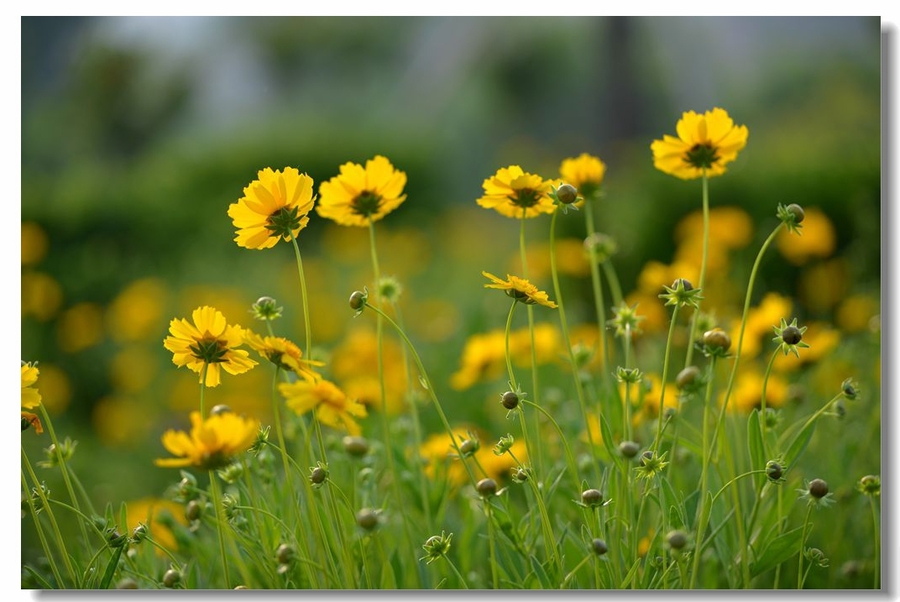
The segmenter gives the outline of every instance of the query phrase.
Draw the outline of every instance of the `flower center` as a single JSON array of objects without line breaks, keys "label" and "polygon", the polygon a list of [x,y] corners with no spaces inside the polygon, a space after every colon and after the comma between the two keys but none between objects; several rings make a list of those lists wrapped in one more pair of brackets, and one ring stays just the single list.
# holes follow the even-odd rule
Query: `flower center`
[{"label": "flower center", "polygon": [[523,208],[529,208],[537,204],[542,193],[529,188],[524,188],[515,192],[517,193],[509,197],[512,203]]},{"label": "flower center", "polygon": [[351,210],[355,213],[364,217],[370,217],[378,212],[382,200],[381,196],[369,191],[364,191],[353,200]]},{"label": "flower center", "polygon": [[189,347],[195,357],[207,364],[220,363],[225,361],[225,356],[228,351],[227,345],[223,342],[214,338],[208,337],[201,340],[197,340],[195,345]]},{"label": "flower center", "polygon": [[299,229],[301,225],[301,219],[298,213],[298,209],[296,206],[290,208],[284,207],[277,212],[269,216],[265,227],[271,232],[271,236],[282,237],[287,241],[293,236],[293,231]]},{"label": "flower center", "polygon": [[696,144],[686,153],[685,162],[697,168],[709,168],[718,160],[717,149],[708,143],[706,144]]}]

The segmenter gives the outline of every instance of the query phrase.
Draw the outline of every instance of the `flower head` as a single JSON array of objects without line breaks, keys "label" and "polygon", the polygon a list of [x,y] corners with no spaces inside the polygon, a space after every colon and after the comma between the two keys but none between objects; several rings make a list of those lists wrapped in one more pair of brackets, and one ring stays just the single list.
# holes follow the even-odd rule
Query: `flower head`
[{"label": "flower head", "polygon": [[340,167],[340,174],[321,184],[319,190],[320,199],[316,209],[320,216],[330,219],[341,225],[366,227],[371,223],[379,220],[395,209],[406,199],[406,195],[402,194],[408,178],[405,173],[395,169],[387,158],[378,155],[366,162],[365,167],[357,163],[347,162]]},{"label": "flower head", "polygon": [[227,465],[235,455],[248,450],[255,440],[259,427],[259,422],[254,419],[248,419],[231,412],[213,415],[204,420],[196,410],[190,416],[192,427],[189,434],[182,431],[168,430],[162,435],[162,444],[177,458],[156,459],[155,464],[162,467],[179,467],[194,466],[204,469],[216,469]]},{"label": "flower head", "polygon": [[552,214],[556,207],[550,194],[556,181],[545,180],[538,175],[525,172],[517,164],[499,169],[496,174],[483,182],[484,195],[476,201],[479,206],[489,209],[494,209],[503,215],[513,218],[532,218],[542,214]]},{"label": "flower head", "polygon": [[170,336],[164,340],[164,347],[173,353],[173,363],[180,367],[185,366],[202,376],[205,367],[206,373],[205,386],[216,387],[220,381],[220,368],[233,375],[241,374],[253,368],[258,363],[248,357],[249,353],[245,350],[237,348],[244,343],[244,331],[239,325],[228,325],[223,314],[214,308],[204,305],[194,310],[192,314],[193,324],[184,319],[173,319],[170,323]]},{"label": "flower head", "polygon": [[435,535],[428,538],[423,546],[422,546],[426,553],[426,555],[418,560],[425,560],[426,564],[430,564],[436,560],[447,555],[451,546],[451,542],[453,533],[446,535],[443,530],[440,536]]},{"label": "flower head", "polygon": [[822,479],[817,478],[806,483],[806,488],[796,490],[800,494],[800,499],[806,500],[809,505],[814,505],[818,508],[824,508],[834,503],[833,494],[829,492],[828,484]]},{"label": "flower head", "polygon": [[518,301],[528,304],[539,304],[551,308],[556,308],[557,306],[554,302],[550,301],[546,292],[539,290],[527,280],[510,275],[507,276],[508,280],[503,280],[487,272],[482,271],[483,275],[492,281],[492,284],[484,284],[485,288],[490,288],[504,290],[507,295]]},{"label": "flower head", "polygon": [[332,382],[322,379],[305,378],[292,383],[284,383],[279,385],[279,390],[286,399],[286,405],[300,415],[312,410],[321,423],[336,429],[341,429],[355,436],[361,434],[362,430],[354,418],[367,417],[366,407],[357,400],[348,398],[345,393]]},{"label": "flower head", "polygon": [[563,160],[560,167],[560,174],[563,180],[574,186],[583,197],[587,199],[597,196],[606,171],[606,165],[598,158],[587,153],[583,153],[575,158],[568,158]]},{"label": "flower head", "polygon": [[664,135],[662,140],[655,140],[651,145],[655,167],[663,172],[686,180],[700,177],[705,174],[709,177],[721,175],[726,171],[725,165],[736,159],[738,153],[747,144],[748,130],[746,126],[736,126],[726,111],[720,108],[715,108],[701,115],[693,111],[684,112],[676,127],[678,136]]},{"label": "flower head", "polygon": [[41,396],[37,389],[34,385],[36,384],[39,374],[39,370],[36,363],[21,362],[21,384],[22,390],[21,407],[27,409],[32,409],[41,404]]},{"label": "flower head", "polygon": [[282,337],[268,336],[264,337],[244,328],[244,341],[264,358],[271,362],[278,368],[299,374],[314,375],[312,366],[323,366],[323,362],[302,358],[302,352],[296,344]]},{"label": "flower head", "polygon": [[254,249],[264,249],[273,247],[280,239],[291,240],[306,226],[309,220],[308,214],[314,203],[312,178],[305,174],[301,174],[296,168],[286,167],[283,172],[279,170],[274,171],[268,167],[258,172],[258,178],[244,188],[244,196],[235,203],[231,204],[227,212],[237,230],[235,240],[239,247]]}]

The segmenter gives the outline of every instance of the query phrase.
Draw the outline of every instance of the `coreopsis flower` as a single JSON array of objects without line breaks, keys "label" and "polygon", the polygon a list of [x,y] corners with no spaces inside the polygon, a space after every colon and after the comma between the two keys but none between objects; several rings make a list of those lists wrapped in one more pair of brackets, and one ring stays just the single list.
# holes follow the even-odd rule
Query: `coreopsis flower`
[{"label": "coreopsis flower", "polygon": [[264,358],[280,369],[300,374],[314,375],[312,366],[323,366],[323,362],[302,358],[302,352],[296,344],[282,337],[268,336],[264,337],[244,328],[244,341]]},{"label": "coreopsis flower", "polygon": [[661,171],[685,180],[698,178],[704,175],[708,177],[717,176],[725,173],[727,164],[735,160],[739,152],[747,144],[748,130],[746,126],[736,126],[726,111],[720,108],[715,108],[702,114],[690,111],[684,113],[676,126],[678,136],[664,135],[662,140],[655,140],[651,145],[655,167]]},{"label": "coreopsis flower", "polygon": [[493,282],[489,284],[484,284],[485,288],[491,288],[505,291],[507,295],[518,301],[528,304],[539,304],[551,308],[556,308],[557,306],[554,302],[550,301],[546,292],[541,291],[527,280],[511,275],[507,276],[508,280],[503,280],[485,271],[481,271],[483,275]]},{"label": "coreopsis flower", "polygon": [[353,436],[360,435],[362,430],[355,418],[367,417],[367,411],[365,406],[357,400],[348,398],[344,392],[333,383],[321,378],[305,378],[296,382],[279,384],[279,390],[286,400],[286,405],[300,415],[313,410],[316,417],[321,423],[334,428],[343,430]]},{"label": "coreopsis flower", "polygon": [[227,212],[237,230],[234,241],[241,247],[253,249],[265,249],[273,247],[281,238],[287,241],[296,237],[300,230],[306,226],[309,220],[308,214],[314,203],[312,178],[305,174],[301,174],[296,168],[286,167],[283,172],[268,167],[258,172],[258,178],[243,189],[244,196],[235,203],[231,204]]},{"label": "coreopsis flower", "polygon": [[220,373],[223,369],[230,374],[235,375],[244,373],[256,366],[257,362],[249,358],[249,353],[245,350],[237,348],[244,343],[244,330],[238,325],[228,325],[223,314],[214,308],[203,305],[192,312],[193,324],[184,319],[173,319],[170,323],[170,336],[164,340],[164,347],[173,353],[173,363],[180,367],[184,366],[199,374],[202,380],[204,368],[206,368],[205,387],[216,387],[220,381]]},{"label": "coreopsis flower", "polygon": [[232,412],[213,414],[204,420],[199,412],[194,411],[190,415],[192,426],[190,434],[183,431],[169,430],[164,433],[161,439],[164,447],[176,457],[172,458],[156,459],[155,464],[162,467],[182,467],[193,466],[203,469],[216,469],[228,465],[237,454],[247,451],[255,441],[259,427],[259,421],[240,416]]},{"label": "coreopsis flower", "polygon": [[388,159],[380,154],[366,162],[365,167],[357,163],[347,162],[340,167],[340,174],[319,185],[319,202],[316,208],[319,215],[332,220],[341,225],[366,227],[371,223],[379,220],[398,207],[406,198],[403,190],[407,181],[406,173],[395,169]]},{"label": "coreopsis flower", "polygon": [[556,207],[550,194],[557,182],[553,180],[545,180],[538,175],[525,172],[517,164],[499,169],[496,174],[483,182],[484,195],[476,201],[479,206],[497,211],[501,214],[513,218],[532,218],[542,214],[552,214]]},{"label": "coreopsis flower", "polygon": [[560,168],[560,174],[562,179],[576,188],[581,196],[587,199],[597,196],[605,174],[606,166],[600,159],[587,153],[583,153],[577,157],[563,159]]},{"label": "coreopsis flower", "polygon": [[[22,390],[21,407],[27,409],[33,409],[39,406],[41,402],[41,396],[35,385],[39,375],[39,370],[36,363],[21,362],[21,384]],[[21,411],[22,429],[24,431],[30,426],[34,427],[36,433],[40,434],[44,431],[38,416],[31,412]]]}]

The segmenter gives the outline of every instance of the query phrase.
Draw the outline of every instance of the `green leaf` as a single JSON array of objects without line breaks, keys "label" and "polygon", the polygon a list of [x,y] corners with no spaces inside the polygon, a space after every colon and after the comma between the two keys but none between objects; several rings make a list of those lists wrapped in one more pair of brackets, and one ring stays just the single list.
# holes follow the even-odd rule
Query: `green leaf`
[{"label": "green leaf", "polygon": [[816,426],[816,421],[810,421],[800,432],[791,443],[784,457],[785,466],[788,470],[793,466],[795,462],[803,452],[809,443],[811,439]]},{"label": "green leaf", "polygon": [[108,589],[114,575],[115,574],[122,551],[127,546],[122,546],[115,548],[112,557],[108,563],[102,579],[98,589]]},{"label": "green leaf", "polygon": [[607,451],[610,455],[614,462],[618,465],[620,464],[621,460],[619,453],[613,442],[613,437],[611,429],[604,415],[600,412],[599,416],[599,420],[601,431],[602,442]]},{"label": "green leaf", "polygon": [[[748,419],[748,443],[752,470],[762,470],[767,462],[761,428],[759,410],[754,407]],[[763,487],[765,476],[762,473],[753,475],[756,491]]]},{"label": "green leaf", "polygon": [[784,533],[776,537],[770,542],[759,556],[755,562],[750,564],[751,577],[755,577],[775,567],[798,553],[802,535],[803,527],[799,527]]},{"label": "green leaf", "polygon": [[530,561],[534,575],[537,577],[542,589],[553,589],[558,586],[554,585],[545,569],[538,559],[533,555],[530,556]]}]

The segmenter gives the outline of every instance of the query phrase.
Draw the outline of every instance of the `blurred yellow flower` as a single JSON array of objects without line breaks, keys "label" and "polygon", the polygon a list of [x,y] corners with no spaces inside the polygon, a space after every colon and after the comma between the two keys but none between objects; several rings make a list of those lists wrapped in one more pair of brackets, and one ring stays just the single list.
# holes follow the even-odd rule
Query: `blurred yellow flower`
[{"label": "blurred yellow flower", "polygon": [[665,173],[683,179],[695,179],[703,176],[712,177],[725,173],[727,164],[735,160],[739,151],[745,147],[748,137],[748,130],[746,126],[736,126],[726,111],[720,108],[715,108],[701,115],[693,111],[684,112],[676,127],[678,137],[664,135],[662,140],[654,140],[651,145],[655,167]]},{"label": "blurred yellow flower", "polygon": [[243,329],[238,325],[228,325],[223,314],[211,306],[202,306],[194,310],[192,314],[193,324],[184,319],[173,319],[170,323],[170,336],[164,340],[164,345],[173,355],[173,363],[180,367],[184,366],[200,375],[202,381],[205,366],[206,372],[205,387],[216,387],[220,382],[220,370],[223,369],[230,374],[235,375],[245,373],[257,365],[246,350],[237,348],[243,344]]},{"label": "blurred yellow flower", "polygon": [[[762,349],[763,342],[771,341],[774,331],[774,327],[779,325],[782,318],[789,320],[792,316],[793,303],[791,299],[776,293],[766,293],[758,306],[751,308],[748,313],[741,349],[742,357],[749,359],[758,355]],[[739,339],[741,323],[737,318],[729,334],[735,345]]]},{"label": "blurred yellow flower", "polygon": [[496,174],[483,182],[484,195],[476,201],[479,206],[489,209],[494,209],[502,215],[513,218],[532,218],[542,214],[552,214],[555,210],[555,205],[550,195],[554,180],[545,180],[538,175],[525,172],[517,164],[499,169]]},{"label": "blurred yellow flower", "polygon": [[347,162],[340,167],[340,174],[327,181],[320,184],[319,191],[320,199],[316,209],[319,215],[345,226],[366,226],[381,219],[398,207],[407,198],[403,191],[407,181],[406,173],[395,169],[388,159],[380,154],[366,162],[365,167],[357,163]]},{"label": "blurred yellow flower", "polygon": [[311,366],[323,366],[324,362],[302,358],[302,352],[296,344],[282,337],[267,336],[263,337],[247,329],[243,329],[244,339],[248,346],[253,349],[265,359],[274,364],[277,368],[299,374],[310,376],[315,374]]},{"label": "blurred yellow flower", "polygon": [[[99,440],[105,445],[111,448],[138,449],[144,444],[154,423],[152,414],[153,409],[147,408],[145,403],[131,396],[115,394],[103,397],[96,401],[91,412],[92,425]],[[196,392],[194,392],[194,405],[196,405]]]},{"label": "blurred yellow flower", "polygon": [[[631,402],[637,410],[632,417],[632,422],[635,427],[649,421],[658,420],[660,400],[663,394],[660,376],[655,374],[645,374],[640,387],[631,387]],[[666,384],[663,402],[664,409],[678,409],[680,405],[678,387],[672,382]],[[625,399],[625,383],[619,383],[620,399]]]},{"label": "blurred yellow flower", "polygon": [[177,458],[156,459],[155,464],[162,467],[182,467],[193,466],[205,469],[215,469],[227,465],[234,456],[249,449],[255,440],[259,429],[259,422],[254,419],[248,419],[231,412],[211,415],[204,420],[198,411],[190,414],[192,428],[189,434],[182,431],[169,430],[164,433],[161,439],[164,447]]},{"label": "blurred yellow flower", "polygon": [[792,233],[785,229],[780,232],[776,238],[776,245],[780,253],[791,263],[798,266],[806,264],[811,259],[828,257],[834,253],[836,242],[836,234],[835,229],[831,221],[823,211],[817,207],[804,207],[805,215],[799,235]]},{"label": "blurred yellow flower", "polygon": [[[590,265],[588,253],[583,240],[575,238],[561,238],[556,240],[556,249],[555,247],[557,269],[559,273],[575,277],[587,277],[590,273]],[[550,246],[548,242],[541,242],[528,246],[526,259],[529,270],[530,278],[537,280],[551,275],[550,254]],[[510,266],[514,262],[518,265],[520,256],[518,250]]]},{"label": "blurred yellow flower", "polygon": [[841,301],[846,297],[849,288],[851,268],[848,258],[841,256],[816,262],[803,268],[797,285],[799,301],[813,314],[822,314],[829,313]]},{"label": "blurred yellow flower", "polygon": [[658,293],[651,293],[640,290],[628,294],[624,300],[625,305],[633,307],[637,306],[637,313],[641,320],[637,331],[632,330],[632,335],[635,336],[639,333],[645,333],[645,334],[664,331],[667,327],[669,319],[669,312],[666,310],[664,302],[658,297]]},{"label": "blurred yellow flower", "polygon": [[60,414],[68,407],[72,397],[72,386],[69,378],[65,372],[55,364],[40,361],[40,382],[41,404],[51,415]]},{"label": "blurred yellow flower", "polygon": [[[332,352],[330,363],[331,373],[341,385],[348,397],[355,399],[366,406],[380,411],[382,407],[380,382],[378,376],[378,339],[374,330],[369,328],[353,328]],[[405,398],[408,382],[408,378],[401,348],[394,338],[384,337],[382,344],[382,363],[385,387],[385,404],[388,414],[394,414],[402,411],[406,408]]]},{"label": "blurred yellow flower", "polygon": [[230,206],[227,212],[237,230],[235,240],[238,246],[251,249],[264,249],[271,248],[281,239],[288,241],[297,236],[300,230],[306,226],[309,220],[308,214],[314,203],[312,178],[291,167],[275,171],[268,167],[258,172],[258,179],[253,181],[243,190],[244,196]]},{"label": "blurred yellow flower", "polygon": [[361,418],[367,416],[366,406],[353,399],[348,398],[344,392],[331,382],[320,378],[316,380],[305,378],[292,383],[283,383],[278,386],[279,390],[286,400],[286,405],[300,415],[312,410],[317,418],[321,423],[336,429],[343,430],[354,436],[362,433],[361,428],[354,418]]},{"label": "blurred yellow flower", "polygon": [[39,263],[47,254],[49,243],[47,235],[42,227],[36,222],[28,221],[21,224],[21,264],[30,266]]},{"label": "blurred yellow flower", "polygon": [[39,376],[39,370],[36,363],[21,362],[21,386],[22,390],[21,403],[21,408],[31,409],[36,408],[41,402],[41,396],[35,385]]},{"label": "blurred yellow flower", "polygon": [[[144,524],[148,529],[150,538],[168,551],[176,551],[178,547],[170,525],[178,524],[187,525],[187,521],[184,516],[184,506],[170,500],[155,498],[144,498],[126,503],[127,528],[130,533],[140,524]],[[157,548],[157,554],[161,556],[166,554]]]},{"label": "blurred yellow flower", "polygon": [[[762,390],[764,376],[761,370],[751,364],[738,371],[732,396],[729,405],[728,411],[736,413],[748,413],[755,408],[761,408]],[[788,385],[784,378],[774,373],[770,373],[766,386],[766,407],[777,408],[782,406],[787,399]],[[725,392],[719,394],[719,405],[723,405]],[[779,357],[776,365],[784,358]]]},{"label": "blurred yellow flower", "polygon": [[856,294],[844,299],[836,309],[836,325],[845,332],[852,333],[868,330],[872,318],[878,315],[880,311],[880,301],[876,296],[864,294]]},{"label": "blurred yellow flower", "polygon": [[158,330],[163,319],[163,309],[167,295],[164,283],[157,278],[143,278],[130,283],[114,298],[107,310],[106,316],[107,326],[111,337],[117,341],[146,341],[158,336]]},{"label": "blurred yellow flower", "polygon": [[102,341],[104,332],[103,323],[103,313],[101,307],[95,303],[85,302],[73,306],[62,313],[57,324],[57,336],[60,348],[67,353],[75,353],[96,345]]},{"label": "blurred yellow flower", "polygon": [[575,187],[581,196],[588,199],[596,196],[605,175],[606,165],[598,158],[587,153],[583,153],[577,157],[563,159],[560,168],[560,174],[563,181]]},{"label": "blurred yellow flower", "polygon": [[[566,351],[562,343],[562,339],[559,329],[555,326],[545,322],[534,323],[533,333],[534,337],[535,358],[538,365],[543,365],[560,360]],[[516,364],[522,366],[531,366],[532,332],[527,326],[510,332],[509,351],[512,361]]]},{"label": "blurred yellow flower", "polygon": [[532,284],[527,280],[511,275],[507,276],[508,280],[503,280],[485,271],[481,273],[493,283],[485,284],[485,288],[504,290],[509,297],[526,304],[539,304],[551,308],[556,308],[557,306],[554,302],[550,301],[546,292],[538,290],[536,286]]},{"label": "blurred yellow flower", "polygon": [[147,345],[131,344],[123,348],[114,355],[110,361],[109,368],[109,378],[111,383],[116,390],[123,393],[132,394],[138,393],[149,388],[154,384],[159,370],[158,355],[150,350]]},{"label": "blurred yellow flower", "polygon": [[[752,220],[748,213],[739,207],[727,206],[711,208],[709,212],[709,240],[711,244],[717,244],[729,250],[744,248],[752,242],[754,232]],[[690,239],[695,238],[702,241],[703,231],[703,214],[700,210],[692,212],[680,220],[675,229],[675,242],[681,244]]]},{"label": "blurred yellow flower", "polygon": [[[457,487],[469,482],[468,473],[459,458],[456,449],[453,445],[449,434],[442,432],[430,436],[424,441],[419,450],[420,456],[425,462],[425,473],[429,478],[436,479],[444,476],[450,484]],[[480,446],[471,459],[467,459],[476,479],[489,478],[500,481],[509,476],[510,471],[517,465],[510,454],[497,455],[493,453],[493,445],[480,430],[466,427],[457,427],[452,430],[458,445],[470,437],[470,433],[479,440]],[[517,439],[510,448],[510,452],[521,462],[526,462],[527,452],[525,442]]]},{"label": "blurred yellow flower", "polygon": [[42,322],[46,322],[56,315],[63,303],[63,291],[59,283],[50,275],[40,272],[24,271],[21,277],[21,306],[22,316],[32,316]]},{"label": "blurred yellow flower", "polygon": [[499,377],[504,370],[505,354],[505,335],[503,330],[494,330],[487,333],[477,333],[469,336],[466,341],[462,353],[460,367],[450,378],[451,386],[457,390],[464,390],[483,380],[493,380]]}]

